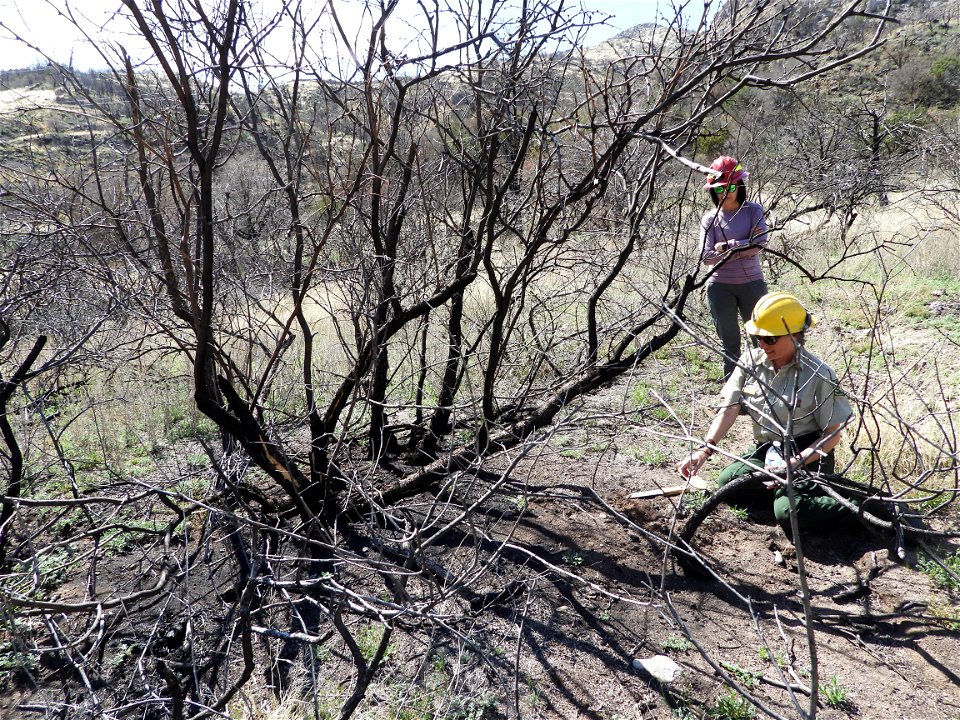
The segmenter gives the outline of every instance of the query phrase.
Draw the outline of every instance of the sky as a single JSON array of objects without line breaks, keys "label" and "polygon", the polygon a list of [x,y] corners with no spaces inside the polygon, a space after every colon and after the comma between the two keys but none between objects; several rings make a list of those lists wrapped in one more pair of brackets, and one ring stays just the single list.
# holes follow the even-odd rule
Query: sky
[{"label": "sky", "polygon": [[[96,25],[100,25],[121,5],[120,0],[0,0],[0,70],[28,67],[44,62],[42,55],[14,37],[18,36],[48,53],[57,61],[65,64],[71,61],[75,68],[83,70],[102,67],[103,63],[95,51],[80,38],[68,22],[56,12],[55,7],[62,7],[68,1]],[[638,24],[655,21],[661,12],[673,14],[670,0],[580,0],[585,9],[612,16],[608,27],[593,27],[588,34],[586,44],[592,45]],[[319,7],[321,0],[315,3]]]}]

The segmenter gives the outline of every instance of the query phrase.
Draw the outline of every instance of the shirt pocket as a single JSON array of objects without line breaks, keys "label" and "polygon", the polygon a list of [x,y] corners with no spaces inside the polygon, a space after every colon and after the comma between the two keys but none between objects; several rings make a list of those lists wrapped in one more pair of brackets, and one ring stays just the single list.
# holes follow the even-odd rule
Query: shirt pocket
[{"label": "shirt pocket", "polygon": [[825,402],[832,403],[832,394],[824,393],[824,389],[820,383],[816,382],[816,378],[812,378],[798,389],[798,394],[794,416],[795,423],[805,432],[823,429],[818,420],[825,410],[829,413],[829,408],[824,407]]},{"label": "shirt pocket", "polygon": [[[780,436],[786,429],[790,415],[786,399],[782,397],[772,389],[764,389],[754,382],[744,386],[742,402],[755,423],[761,428],[762,434],[767,435]],[[796,424],[796,413],[794,416]]]},{"label": "shirt pocket", "polygon": [[822,399],[818,397],[814,392],[801,393],[797,400],[797,405],[794,414],[794,418],[795,422],[804,426],[817,425],[817,411],[822,403]]},{"label": "shirt pocket", "polygon": [[766,425],[770,425],[769,420],[763,421],[770,413],[770,404],[765,394],[758,384],[754,382],[748,382],[744,386],[741,392],[741,406],[751,417],[754,421]]}]

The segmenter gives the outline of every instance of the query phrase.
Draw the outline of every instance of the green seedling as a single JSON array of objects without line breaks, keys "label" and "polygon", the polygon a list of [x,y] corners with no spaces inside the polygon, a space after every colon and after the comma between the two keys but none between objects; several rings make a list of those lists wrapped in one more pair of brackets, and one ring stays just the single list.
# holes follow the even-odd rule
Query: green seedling
[{"label": "green seedling", "polygon": [[721,662],[719,665],[732,674],[738,682],[748,688],[753,688],[758,686],[761,673],[748,670],[731,663]]},{"label": "green seedling", "polygon": [[681,652],[688,652],[692,647],[692,645],[687,638],[677,635],[670,635],[667,639],[662,642],[661,645],[664,649]]},{"label": "green seedling", "polygon": [[[368,662],[374,658],[384,633],[384,628],[378,625],[369,625],[358,629],[355,633],[354,637],[360,650],[362,656]],[[391,643],[384,654],[384,661],[390,658],[396,650],[395,646]]]},{"label": "green seedling", "polygon": [[774,664],[778,667],[786,667],[786,658],[782,652],[773,653],[765,646],[761,646],[758,650],[758,656],[762,661]]},{"label": "green seedling", "polygon": [[706,708],[706,717],[718,720],[748,720],[755,717],[755,710],[752,704],[734,690],[730,689],[727,692]]},{"label": "green seedling", "polygon": [[516,495],[509,498],[511,504],[517,512],[524,512],[528,509],[529,505],[527,497],[523,495]]},{"label": "green seedling", "polygon": [[692,491],[684,494],[682,502],[683,507],[693,512],[699,510],[706,502],[709,496],[708,492],[704,491]]},{"label": "green seedling", "polygon": [[821,684],[819,689],[820,694],[824,701],[829,707],[838,709],[844,707],[848,704],[848,692],[840,683],[838,676],[833,675],[827,684]]},{"label": "green seedling", "polygon": [[944,604],[933,602],[928,607],[931,616],[937,619],[944,627],[953,632],[960,632],[960,607],[953,606],[949,604]]},{"label": "green seedling", "polygon": [[921,557],[918,562],[918,566],[921,571],[933,580],[936,586],[944,589],[954,591],[960,589],[960,583],[955,576],[960,576],[960,549],[943,557],[943,567],[928,556]]},{"label": "green seedling", "polygon": [[637,460],[645,465],[656,467],[663,467],[672,457],[667,451],[660,447],[633,448],[632,453]]}]

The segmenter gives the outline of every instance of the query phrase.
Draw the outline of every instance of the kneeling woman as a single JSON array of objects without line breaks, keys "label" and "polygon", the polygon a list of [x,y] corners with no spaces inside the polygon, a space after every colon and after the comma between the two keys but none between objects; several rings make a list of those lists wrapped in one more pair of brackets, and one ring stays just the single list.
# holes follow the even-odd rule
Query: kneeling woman
[{"label": "kneeling woman", "polygon": [[[783,450],[783,457],[793,468],[827,474],[834,472],[835,460],[833,450],[840,440],[840,432],[854,415],[832,369],[804,348],[804,332],[816,322],[794,295],[773,291],[761,297],[745,325],[747,332],[758,340],[758,347],[747,350],[721,391],[721,408],[708,429],[704,445],[676,464],[678,472],[686,478],[696,474],[727,434],[740,414],[748,414],[752,421],[756,448],[723,470],[717,484],[723,485],[741,476],[763,469],[768,451],[777,442]],[[795,483],[798,524],[804,528],[826,525],[849,517],[849,511],[809,480]],[[762,484],[769,489],[774,487],[773,502],[774,514],[781,525],[789,526],[789,500],[783,484],[775,481]]]}]

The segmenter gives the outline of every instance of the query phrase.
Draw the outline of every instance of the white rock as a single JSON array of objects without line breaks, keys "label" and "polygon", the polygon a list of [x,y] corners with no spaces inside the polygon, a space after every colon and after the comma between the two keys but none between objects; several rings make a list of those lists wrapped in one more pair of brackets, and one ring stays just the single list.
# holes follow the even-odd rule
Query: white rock
[{"label": "white rock", "polygon": [[657,655],[650,658],[638,658],[633,660],[631,664],[633,668],[638,670],[658,681],[665,684],[673,683],[682,673],[682,667],[665,655]]}]

